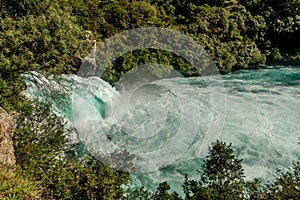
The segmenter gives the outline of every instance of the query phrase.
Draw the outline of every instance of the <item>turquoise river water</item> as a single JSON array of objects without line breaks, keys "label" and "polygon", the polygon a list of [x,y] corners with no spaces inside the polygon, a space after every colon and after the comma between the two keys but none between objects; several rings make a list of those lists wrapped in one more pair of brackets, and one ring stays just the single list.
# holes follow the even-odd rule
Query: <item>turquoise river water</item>
[{"label": "turquoise river water", "polygon": [[[286,170],[300,155],[299,137],[300,133],[300,68],[275,66],[256,70],[242,70],[228,75],[203,77],[165,79],[146,84],[141,86],[130,93],[120,92],[98,77],[83,78],[75,75],[63,77],[62,82],[63,88],[68,87],[68,95],[61,99],[54,95],[47,95],[44,91],[49,91],[49,86],[44,82],[40,82],[39,87],[32,81],[32,76],[26,75],[27,90],[23,92],[30,97],[52,102],[54,110],[79,131],[79,140],[83,140],[86,144],[101,153],[110,153],[116,149],[126,150],[136,156],[134,163],[138,170],[131,170],[131,185],[142,186],[153,189],[162,181],[169,181],[173,189],[180,192],[185,173],[197,179],[198,175],[196,170],[200,167],[210,144],[217,139],[232,143],[236,155],[243,159],[242,163],[245,170],[246,179],[258,178],[262,180],[272,179],[276,168]],[[54,82],[52,92],[60,89],[59,85]],[[58,103],[63,99],[64,104]]]}]

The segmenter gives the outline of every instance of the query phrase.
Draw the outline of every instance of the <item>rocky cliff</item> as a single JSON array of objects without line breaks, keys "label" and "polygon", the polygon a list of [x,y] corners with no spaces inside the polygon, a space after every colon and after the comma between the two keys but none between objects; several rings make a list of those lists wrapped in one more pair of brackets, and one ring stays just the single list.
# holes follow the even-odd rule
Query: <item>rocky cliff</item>
[{"label": "rocky cliff", "polygon": [[9,164],[11,165],[16,163],[16,161],[14,153],[13,143],[12,138],[14,134],[14,124],[12,118],[5,110],[0,107],[0,163],[5,164]]}]

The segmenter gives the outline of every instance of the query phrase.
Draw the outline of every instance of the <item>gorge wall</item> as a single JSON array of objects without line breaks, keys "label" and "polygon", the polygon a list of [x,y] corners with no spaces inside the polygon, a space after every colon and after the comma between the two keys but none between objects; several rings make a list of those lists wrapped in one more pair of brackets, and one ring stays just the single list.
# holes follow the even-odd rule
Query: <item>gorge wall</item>
[{"label": "gorge wall", "polygon": [[13,143],[12,139],[14,135],[14,125],[12,117],[3,109],[0,106],[0,163],[4,164],[8,164],[12,165],[16,163],[16,159],[15,159]]}]

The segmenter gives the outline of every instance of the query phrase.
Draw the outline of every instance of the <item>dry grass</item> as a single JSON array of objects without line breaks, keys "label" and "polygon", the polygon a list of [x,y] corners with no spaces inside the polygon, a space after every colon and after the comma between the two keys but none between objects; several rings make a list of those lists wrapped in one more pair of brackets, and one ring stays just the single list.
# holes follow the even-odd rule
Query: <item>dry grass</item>
[{"label": "dry grass", "polygon": [[19,199],[26,200],[37,200],[42,199],[40,194],[41,190],[37,183],[30,181],[26,179],[21,175],[20,170],[18,167],[12,166],[5,166],[1,164],[0,165],[0,199],[7,200],[15,200]]}]

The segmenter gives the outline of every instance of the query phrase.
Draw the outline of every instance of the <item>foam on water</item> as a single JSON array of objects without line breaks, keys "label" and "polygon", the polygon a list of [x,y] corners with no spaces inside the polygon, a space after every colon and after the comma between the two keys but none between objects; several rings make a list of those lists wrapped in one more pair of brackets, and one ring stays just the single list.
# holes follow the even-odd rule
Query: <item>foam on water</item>
[{"label": "foam on water", "polygon": [[[183,149],[182,155],[178,158],[155,171],[146,173],[132,173],[132,184],[153,189],[162,181],[169,181],[172,187],[179,192],[186,173],[195,178],[199,177],[196,169],[200,168],[203,159],[207,152],[208,145],[217,138],[227,142],[231,142],[237,155],[242,159],[247,179],[259,178],[264,179],[270,179],[277,168],[284,169],[290,167],[292,162],[299,156],[298,138],[300,134],[300,68],[278,68],[264,69],[253,71],[240,71],[230,75],[222,76],[190,78],[178,78],[161,80],[145,86],[144,90],[136,91],[130,99],[130,106],[125,108],[118,103],[123,101],[122,95],[104,81],[97,77],[83,78],[74,75],[63,78],[67,86],[72,88],[70,95],[65,98],[69,103],[62,106],[55,104],[55,99],[47,98],[47,100],[52,102],[57,113],[61,115],[72,124],[77,123],[81,132],[87,132],[91,140],[99,134],[93,126],[100,123],[103,132],[117,123],[127,135],[116,132],[109,133],[117,147],[127,148],[138,155],[161,148],[170,142],[170,146],[175,145],[187,145],[190,147]],[[24,93],[32,98],[37,97],[46,99],[46,95],[41,97],[40,88],[30,81],[30,76],[27,76],[27,89]],[[207,132],[215,130],[211,126],[218,120],[224,120],[217,124],[222,124],[221,131],[206,138]],[[191,140],[183,134],[175,135],[179,129],[183,132],[192,132],[195,128],[198,132]],[[191,115],[187,124],[180,128],[182,113]],[[176,92],[170,91],[159,85],[176,86]],[[212,103],[211,90],[219,91],[213,99],[217,99]],[[128,139],[128,135],[133,136],[138,136],[136,140]],[[224,96],[220,95],[220,102],[217,95],[224,92]],[[140,125],[132,127],[132,123]],[[89,131],[85,124],[89,124]],[[150,91],[156,91],[152,95]],[[174,137],[176,142],[172,144]]]}]

